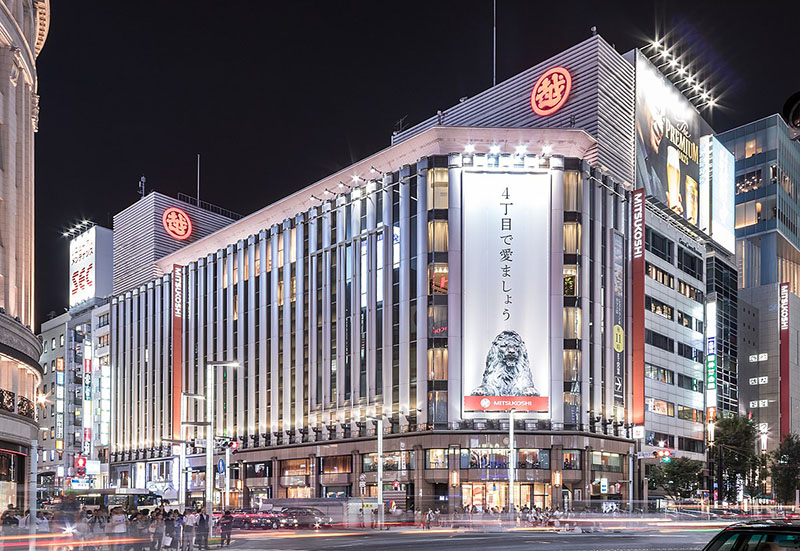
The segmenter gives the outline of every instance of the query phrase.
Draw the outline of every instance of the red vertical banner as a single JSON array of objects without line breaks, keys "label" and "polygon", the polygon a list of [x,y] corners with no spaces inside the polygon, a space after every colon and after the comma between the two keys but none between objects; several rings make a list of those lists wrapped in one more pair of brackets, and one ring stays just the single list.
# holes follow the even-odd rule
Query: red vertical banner
[{"label": "red vertical banner", "polygon": [[632,361],[631,374],[632,403],[630,410],[632,412],[631,421],[634,425],[644,425],[645,419],[644,396],[645,327],[645,223],[644,219],[645,207],[645,189],[638,189],[632,192],[631,224],[632,321],[631,336]]},{"label": "red vertical banner", "polygon": [[779,287],[779,318],[780,340],[780,370],[779,368],[780,379],[779,383],[780,389],[780,439],[783,440],[784,436],[791,432],[790,378],[789,355],[789,283],[781,283]]},{"label": "red vertical banner", "polygon": [[183,310],[183,275],[182,266],[174,264],[172,274],[172,304],[173,316],[172,349],[173,353],[172,366],[172,439],[181,440],[181,423],[182,377],[182,332]]}]

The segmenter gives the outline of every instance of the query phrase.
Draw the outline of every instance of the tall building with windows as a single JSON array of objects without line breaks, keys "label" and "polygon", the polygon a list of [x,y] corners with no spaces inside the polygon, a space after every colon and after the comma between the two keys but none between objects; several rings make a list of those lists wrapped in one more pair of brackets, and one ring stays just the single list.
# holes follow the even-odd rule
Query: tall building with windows
[{"label": "tall building with windows", "polygon": [[751,288],[788,281],[792,293],[800,296],[800,195],[800,143],[791,140],[789,128],[780,115],[775,114],[720,134],[719,139],[735,154],[736,202],[736,254],[739,267],[739,288]]},{"label": "tall building with windows", "polygon": [[41,376],[38,360],[42,348],[32,331],[34,321],[34,134],[38,127],[39,103],[36,60],[45,42],[49,26],[50,9],[48,0],[0,1],[0,121],[0,143],[4,144],[0,156],[0,460],[4,467],[0,473],[0,502],[22,506],[30,502],[27,485],[31,444],[37,437],[36,392]]},{"label": "tall building with windows", "polygon": [[[385,419],[384,488],[399,506],[504,508],[510,495],[516,505],[582,508],[599,499],[626,502],[641,493],[639,451],[665,434],[676,436],[676,455],[702,457],[710,385],[706,366],[708,261],[727,224],[711,212],[713,189],[725,190],[725,180],[700,167],[699,138],[709,133],[690,104],[691,137],[675,132],[646,139],[656,150],[641,153],[636,137],[671,127],[645,118],[657,111],[638,106],[637,89],[651,86],[658,70],[635,53],[624,57],[596,35],[560,54],[397,135],[390,147],[155,261],[154,277],[115,291],[111,304],[111,363],[113,395],[109,483],[118,488],[141,488],[174,496],[181,467],[177,448],[164,441],[188,439],[187,503],[204,499],[204,405],[181,401],[179,393],[204,394],[208,362],[235,361],[240,365],[215,370],[215,436],[238,439],[242,448],[234,457],[232,507],[255,506],[268,499],[377,495],[376,418]],[[510,442],[508,432],[512,408],[516,437]],[[211,499],[220,504],[220,480]],[[114,263],[127,261],[123,250]]]},{"label": "tall building with windows", "polygon": [[800,377],[797,372],[797,360],[792,353],[797,331],[794,312],[800,291],[800,202],[798,186],[800,179],[800,143],[791,140],[790,130],[780,115],[775,114],[720,134],[719,138],[735,154],[736,210],[736,258],[739,270],[738,280],[740,317],[747,324],[742,342],[745,348],[740,357],[741,410],[758,423],[767,450],[774,449],[786,433],[800,430],[793,389]]}]

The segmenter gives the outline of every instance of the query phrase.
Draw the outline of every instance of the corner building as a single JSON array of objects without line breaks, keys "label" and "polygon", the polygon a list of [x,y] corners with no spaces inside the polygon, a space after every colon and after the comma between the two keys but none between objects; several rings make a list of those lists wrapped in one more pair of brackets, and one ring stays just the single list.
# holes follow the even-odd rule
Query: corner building
[{"label": "corner building", "polygon": [[[376,416],[384,418],[384,495],[403,508],[505,507],[509,493],[509,461],[514,469],[514,504],[582,508],[593,501],[633,499],[638,478],[631,410],[635,388],[644,426],[644,362],[635,382],[628,332],[633,328],[630,285],[630,211],[634,174],[634,65],[596,36],[393,138],[392,146],[158,260],[153,271],[164,275],[116,294],[111,303],[111,362],[114,380],[110,483],[119,487],[177,489],[177,450],[163,440],[179,437],[181,421],[204,422],[205,405],[176,400],[176,391],[204,394],[206,363],[236,360],[240,367],[216,369],[216,435],[237,438],[242,448],[234,457],[231,507],[249,507],[274,498],[355,497],[377,494]],[[547,82],[564,84],[571,77],[568,92],[551,116],[532,111],[533,90]],[[187,503],[202,501],[205,478],[203,448],[190,446]],[[514,408],[515,454],[509,454],[509,408]],[[204,429],[186,425],[188,441],[205,439]],[[497,381],[506,369],[514,388]],[[695,347],[702,349],[703,339],[690,335]],[[686,429],[702,436],[702,425]],[[703,286],[702,267],[696,285]]]}]

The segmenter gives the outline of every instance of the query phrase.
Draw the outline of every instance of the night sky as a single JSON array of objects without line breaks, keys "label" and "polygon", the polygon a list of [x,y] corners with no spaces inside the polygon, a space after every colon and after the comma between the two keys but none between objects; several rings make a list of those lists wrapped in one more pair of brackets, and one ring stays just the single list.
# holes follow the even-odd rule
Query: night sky
[{"label": "night sky", "polygon": [[[62,312],[67,304],[68,243],[61,233],[83,217],[110,228],[112,215],[136,200],[139,177],[145,174],[148,188],[172,195],[195,192],[196,152],[202,155],[201,198],[245,215],[389,145],[391,131],[403,116],[410,126],[492,85],[492,0],[260,2],[248,1],[67,2],[51,1],[51,29],[38,63],[41,114],[36,144],[36,225],[37,327],[49,311]],[[670,31],[669,43],[678,44],[712,85],[720,104],[709,121],[718,132],[779,111],[788,95],[800,89],[797,24],[800,14],[798,2],[559,2],[498,0],[497,74],[499,82],[587,38],[592,26],[621,52],[646,45],[656,32]]]}]

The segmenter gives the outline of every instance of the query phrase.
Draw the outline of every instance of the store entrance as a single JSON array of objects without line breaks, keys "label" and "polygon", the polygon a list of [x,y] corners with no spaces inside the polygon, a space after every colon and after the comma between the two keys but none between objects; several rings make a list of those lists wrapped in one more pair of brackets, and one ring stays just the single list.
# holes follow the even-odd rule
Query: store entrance
[{"label": "store entrance", "polygon": [[[461,485],[462,497],[462,507],[469,507],[477,512],[486,512],[490,511],[496,513],[502,512],[507,506],[508,500],[508,482],[478,482],[476,483],[465,483]],[[551,506],[550,485],[545,483],[523,484],[514,484],[515,492],[515,505],[520,508],[526,506],[530,508],[535,507],[543,509]]]}]

